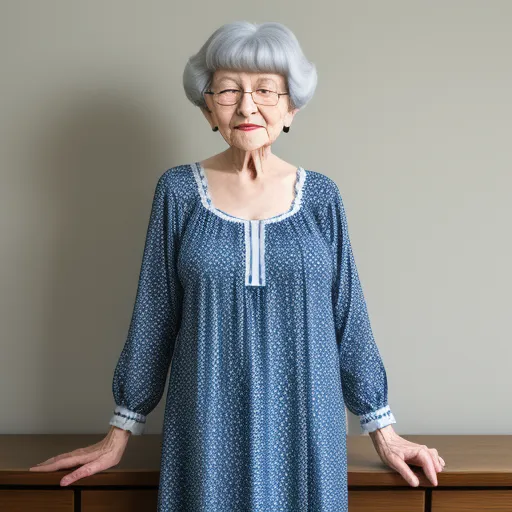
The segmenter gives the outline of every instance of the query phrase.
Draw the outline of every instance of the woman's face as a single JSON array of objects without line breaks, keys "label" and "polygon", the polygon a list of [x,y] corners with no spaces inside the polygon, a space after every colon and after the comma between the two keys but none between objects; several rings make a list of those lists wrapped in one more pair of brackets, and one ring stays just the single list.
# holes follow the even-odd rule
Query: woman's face
[{"label": "woman's face", "polygon": [[[254,103],[251,94],[242,94],[237,105],[219,105],[211,94],[205,94],[204,98],[211,112],[202,109],[212,128],[218,125],[219,131],[228,144],[245,151],[252,151],[261,147],[271,145],[281,133],[283,126],[290,126],[294,116],[299,109],[290,110],[290,102],[289,95],[279,96],[276,106],[258,104]],[[228,89],[234,89],[242,91],[255,91],[259,89],[268,87],[280,93],[288,92],[284,76],[280,74],[223,70],[215,70],[210,90],[216,93]],[[243,123],[257,125],[262,127],[252,130],[244,131],[235,127]]]}]

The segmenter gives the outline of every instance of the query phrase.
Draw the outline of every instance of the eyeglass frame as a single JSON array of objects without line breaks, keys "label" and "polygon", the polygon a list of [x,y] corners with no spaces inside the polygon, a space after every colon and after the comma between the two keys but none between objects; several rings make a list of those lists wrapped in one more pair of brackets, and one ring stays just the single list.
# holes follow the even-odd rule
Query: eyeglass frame
[{"label": "eyeglass frame", "polygon": [[[242,94],[238,102],[228,105],[220,104],[215,98],[215,100],[219,105],[224,106],[231,106],[235,105],[240,102],[240,101],[243,97],[243,93],[244,94],[250,93],[251,95],[252,100],[256,105],[269,106],[276,106],[278,103],[281,96],[291,94],[288,92],[280,93],[276,92],[277,96],[278,96],[277,101],[274,105],[268,105],[260,103],[255,102],[253,96],[252,98],[252,93],[256,91],[240,91]],[[219,94],[223,91],[217,92],[209,91],[205,91],[204,94],[209,94],[214,96]],[[228,89],[223,89],[226,90],[230,90]],[[270,91],[273,92],[275,91]]]}]

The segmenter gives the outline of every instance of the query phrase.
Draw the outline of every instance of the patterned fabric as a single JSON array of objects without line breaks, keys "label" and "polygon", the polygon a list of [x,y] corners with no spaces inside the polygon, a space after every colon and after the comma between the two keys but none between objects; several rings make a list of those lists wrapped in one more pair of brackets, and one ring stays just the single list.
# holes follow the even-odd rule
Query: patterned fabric
[{"label": "patterned fabric", "polygon": [[116,406],[110,424],[142,435],[147,417],[162,397],[169,368],[170,372],[163,429],[158,512],[348,512],[345,406],[360,419],[362,433],[396,423],[388,404],[386,372],[373,336],[350,242],[345,211],[336,182],[319,172],[297,168],[294,202],[286,213],[262,220],[243,220],[213,207],[204,170],[198,162],[170,168],[160,177],[156,187],[143,256],[137,294],[127,339],[114,372],[113,390]]}]

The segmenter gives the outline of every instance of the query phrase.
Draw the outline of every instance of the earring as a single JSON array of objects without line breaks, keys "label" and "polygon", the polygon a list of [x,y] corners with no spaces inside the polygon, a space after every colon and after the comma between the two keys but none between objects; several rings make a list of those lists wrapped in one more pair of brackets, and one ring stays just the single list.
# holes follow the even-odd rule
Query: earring
[{"label": "earring", "polygon": [[219,128],[217,127],[219,126],[214,126],[216,127],[212,128],[212,131],[216,132],[216,130],[217,132]]},{"label": "earring", "polygon": [[289,125],[287,128],[287,126],[283,126],[283,132],[288,133],[290,129]]}]

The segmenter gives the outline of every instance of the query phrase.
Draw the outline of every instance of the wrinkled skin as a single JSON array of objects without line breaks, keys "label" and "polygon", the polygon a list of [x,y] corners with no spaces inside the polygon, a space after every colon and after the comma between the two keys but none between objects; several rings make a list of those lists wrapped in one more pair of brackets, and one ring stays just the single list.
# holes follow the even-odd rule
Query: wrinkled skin
[{"label": "wrinkled skin", "polygon": [[370,433],[370,437],[379,456],[383,462],[396,471],[413,487],[417,487],[421,482],[408,465],[409,464],[422,467],[425,474],[428,479],[434,486],[438,486],[437,473],[443,471],[446,462],[439,456],[437,449],[433,448],[411,442],[399,436],[394,430],[391,424],[387,426]]},{"label": "wrinkled skin", "polygon": [[80,466],[79,468],[61,478],[60,486],[66,486],[76,481],[117,465],[120,461],[127,445],[131,432],[112,426],[111,427],[105,438],[96,444],[58,455],[38,464],[28,470],[35,472],[51,472]]},{"label": "wrinkled skin", "polygon": [[[295,115],[300,110],[291,106],[290,95],[280,96],[277,105],[273,106],[254,104],[251,94],[243,94],[238,104],[230,106],[220,105],[211,96],[205,93],[204,97],[208,107],[202,111],[212,128],[218,127],[220,134],[230,146],[222,155],[227,168],[256,175],[262,174],[263,168],[271,168],[275,163],[271,150],[271,146],[282,132],[284,126],[290,127]],[[266,78],[272,80],[276,86],[279,93],[289,92],[285,78],[282,74],[247,72],[233,70],[221,69],[214,72],[211,87],[212,92],[218,92],[224,89],[237,89],[245,91],[253,91],[260,87],[264,87]],[[258,125],[264,128],[245,132],[234,128],[241,123],[249,123]]]}]

